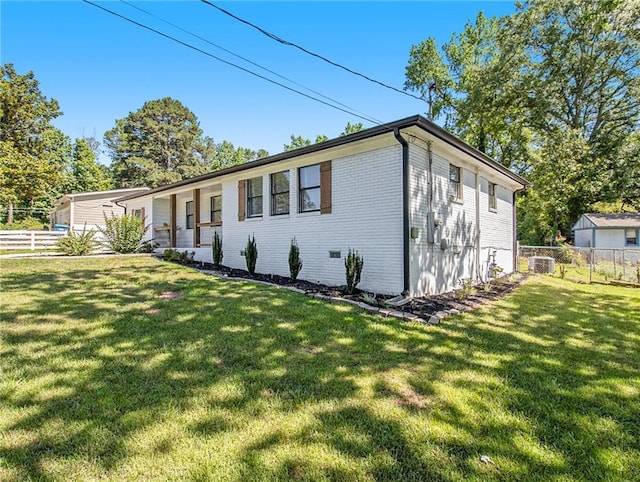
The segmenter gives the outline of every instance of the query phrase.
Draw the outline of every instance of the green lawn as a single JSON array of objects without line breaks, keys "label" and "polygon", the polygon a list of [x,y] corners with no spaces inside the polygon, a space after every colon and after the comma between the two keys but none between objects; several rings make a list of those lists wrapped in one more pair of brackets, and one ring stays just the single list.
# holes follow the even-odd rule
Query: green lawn
[{"label": "green lawn", "polygon": [[281,480],[477,481],[500,480],[640,480],[640,289],[582,285],[550,277],[533,277],[506,299],[472,313],[446,318],[440,326],[426,326],[368,315],[353,307],[328,304],[287,291],[251,284],[220,280],[148,257],[115,257],[109,258],[0,260],[0,480],[201,480],[224,481]]}]

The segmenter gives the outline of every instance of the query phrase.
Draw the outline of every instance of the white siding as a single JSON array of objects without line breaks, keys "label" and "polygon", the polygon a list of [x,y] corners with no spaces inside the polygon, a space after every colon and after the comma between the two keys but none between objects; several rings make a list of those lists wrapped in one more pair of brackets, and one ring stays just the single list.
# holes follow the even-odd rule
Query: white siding
[{"label": "white siding", "polygon": [[593,229],[574,229],[574,245],[577,247],[592,247],[593,239]]},{"label": "white siding", "polygon": [[104,216],[109,217],[114,214],[117,216],[124,214],[124,208],[115,204],[112,199],[83,199],[74,201],[73,220],[73,228],[77,230],[82,230],[86,223],[87,229],[95,229],[105,226]]},{"label": "white siding", "polygon": [[625,230],[621,228],[619,229],[595,229],[595,248],[623,248],[627,247],[626,245]]},{"label": "white siding", "polygon": [[154,214],[153,210],[154,206],[150,197],[145,197],[141,198],[136,198],[126,202],[127,210],[127,214],[130,214],[139,209],[144,209],[145,219],[145,225],[147,229],[145,233],[144,240],[150,240],[154,238],[153,223]]},{"label": "white siding", "polygon": [[186,229],[186,203],[193,200],[192,190],[184,193],[177,194],[176,199],[176,243],[178,249],[191,248],[193,247],[193,229]]}]

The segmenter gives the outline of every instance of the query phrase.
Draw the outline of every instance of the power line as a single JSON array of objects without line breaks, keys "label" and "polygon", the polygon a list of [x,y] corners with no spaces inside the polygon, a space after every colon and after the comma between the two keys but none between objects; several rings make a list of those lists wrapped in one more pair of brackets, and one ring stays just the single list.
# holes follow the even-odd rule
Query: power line
[{"label": "power line", "polygon": [[294,47],[308,54],[334,66],[386,88],[421,101],[425,101],[420,97],[412,94],[377,80],[370,77],[331,60],[321,55],[308,50],[305,48],[295,43],[286,40],[274,34],[269,32],[258,26],[214,4],[207,0],[200,0],[204,3],[235,19],[236,20],[249,26],[257,30],[266,36],[284,45]]},{"label": "power line", "polygon": [[[323,94],[293,80],[255,62],[215,43],[205,38],[179,26],[156,15],[126,0],[119,0],[123,3],[158,20],[210,45],[217,48],[246,62],[289,82],[332,102],[345,108],[363,114],[354,108],[339,101]],[[375,119],[378,124],[383,122]]]},{"label": "power line", "polygon": [[379,125],[380,122],[368,117],[356,113],[317,98],[276,81],[233,63],[223,59],[197,47],[158,30],[143,24],[88,0],[83,0],[83,2],[95,7],[135,25],[168,39],[223,63],[278,86],[335,109],[369,122]]}]

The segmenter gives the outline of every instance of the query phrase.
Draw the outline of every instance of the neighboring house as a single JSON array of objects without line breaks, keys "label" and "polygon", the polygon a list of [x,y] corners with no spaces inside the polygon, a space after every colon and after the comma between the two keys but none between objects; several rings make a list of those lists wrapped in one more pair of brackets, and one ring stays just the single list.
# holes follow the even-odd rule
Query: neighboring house
[{"label": "neighboring house", "polygon": [[104,215],[110,216],[112,214],[120,215],[125,213],[125,206],[117,204],[118,199],[125,196],[138,194],[149,190],[149,188],[138,188],[119,189],[106,191],[65,194],[54,203],[55,210],[51,213],[51,220],[52,226],[72,228],[74,230],[82,230],[86,222],[87,229],[104,227]]},{"label": "neighboring house", "polygon": [[631,248],[640,249],[640,213],[622,213],[620,214],[583,214],[578,220],[572,228],[574,235],[574,243],[576,247],[611,248]]},{"label": "neighboring house", "polygon": [[380,293],[419,296],[452,290],[463,278],[486,279],[493,262],[508,273],[514,270],[514,193],[524,188],[527,181],[421,116],[415,116],[339,138],[243,164],[122,198],[129,211],[143,209],[154,228],[151,234],[162,246],[195,252],[195,259],[210,263],[213,232],[218,232],[223,241],[223,265],[246,270],[244,250],[249,236],[254,234],[258,249],[257,272],[289,276],[288,253],[291,241],[295,236],[303,262],[300,278],[336,286],[345,284],[344,260],[349,249],[357,250],[365,260],[359,289]]}]

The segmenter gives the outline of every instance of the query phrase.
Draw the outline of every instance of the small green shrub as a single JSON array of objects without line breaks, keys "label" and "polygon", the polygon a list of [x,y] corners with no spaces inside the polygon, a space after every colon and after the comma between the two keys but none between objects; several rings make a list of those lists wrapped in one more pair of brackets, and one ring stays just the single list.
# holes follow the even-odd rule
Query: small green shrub
[{"label": "small green shrub", "polygon": [[144,242],[143,242],[140,247],[138,251],[138,252],[145,253],[153,253],[156,247],[153,241],[152,240],[148,240]]},{"label": "small green shrub", "polygon": [[361,295],[364,301],[364,302],[372,306],[378,306],[378,301],[375,294],[373,293],[366,293],[366,292]]},{"label": "small green shrub", "polygon": [[212,246],[212,262],[214,269],[219,269],[221,265],[223,257],[222,242],[221,238],[217,232],[215,231]]},{"label": "small green shrub", "polygon": [[78,233],[71,231],[65,236],[58,239],[56,243],[59,250],[66,255],[71,256],[84,256],[92,253],[99,247],[100,243],[95,238],[96,233],[92,230],[86,230],[86,223],[82,232]]},{"label": "small green shrub", "polygon": [[0,230],[30,230],[28,231],[37,230],[47,230],[50,226],[47,224],[43,223],[43,221],[37,218],[30,216],[25,217],[25,218],[18,221],[14,221],[13,223],[0,223]]},{"label": "small green shrub", "polygon": [[247,269],[249,273],[253,276],[255,274],[256,262],[257,264],[258,251],[254,235],[248,237],[248,239],[245,250],[245,257]]},{"label": "small green shrub", "polygon": [[132,214],[119,216],[112,214],[109,218],[105,213],[104,217],[105,221],[105,227],[99,230],[105,238],[107,246],[115,252],[124,254],[138,252],[141,248],[143,238],[147,228],[144,224],[144,219],[141,219]]},{"label": "small green shrub", "polygon": [[291,242],[288,259],[290,271],[290,276],[291,282],[295,282],[297,279],[297,277],[301,270],[303,265],[302,261],[300,258],[300,251],[296,241],[295,236]]},{"label": "small green shrub", "polygon": [[162,259],[166,261],[175,262],[183,264],[188,264],[194,261],[195,251],[190,252],[186,251],[181,252],[173,248],[169,248],[164,250],[162,254]]},{"label": "small green shrub", "polygon": [[360,281],[364,262],[362,257],[358,253],[357,251],[353,251],[349,248],[347,257],[345,259],[346,280],[347,286],[347,293],[352,295]]},{"label": "small green shrub", "polygon": [[457,299],[462,300],[467,298],[477,293],[477,289],[474,284],[473,278],[463,278],[458,281],[458,284],[461,286],[460,289],[456,290],[455,295]]}]

